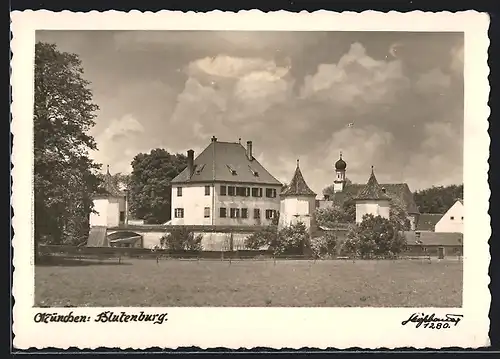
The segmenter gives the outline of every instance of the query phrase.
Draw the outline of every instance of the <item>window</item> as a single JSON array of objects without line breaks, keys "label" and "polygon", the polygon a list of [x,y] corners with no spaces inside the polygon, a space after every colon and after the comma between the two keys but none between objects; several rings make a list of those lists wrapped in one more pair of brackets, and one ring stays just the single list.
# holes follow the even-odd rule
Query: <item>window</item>
[{"label": "window", "polygon": [[231,208],[230,211],[230,218],[239,218],[240,212],[239,214],[239,209],[237,208]]},{"label": "window", "polygon": [[235,196],[236,188],[233,186],[228,186],[228,195],[231,196]]},{"label": "window", "polygon": [[260,209],[256,208],[254,210],[254,218],[256,219],[260,219]]},{"label": "window", "polygon": [[205,186],[205,196],[209,196],[210,194],[210,186]]},{"label": "window", "polygon": [[266,219],[270,219],[274,218],[274,215],[275,211],[273,210],[266,210],[265,214],[266,218]]},{"label": "window", "polygon": [[124,222],[125,220],[125,213],[124,211],[120,211],[119,216],[119,220],[120,222]]},{"label": "window", "polygon": [[246,192],[244,187],[236,187],[236,195],[239,196],[245,196],[245,194]]},{"label": "window", "polygon": [[450,219],[453,220],[454,220],[454,216],[451,216]]},{"label": "window", "polygon": [[248,197],[250,196],[250,189],[249,187],[245,187],[245,196]]},{"label": "window", "polygon": [[276,196],[276,189],[268,188],[266,188],[266,197],[269,198],[275,198]]},{"label": "window", "polygon": [[177,196],[180,197],[182,196],[182,187],[177,187]]},{"label": "window", "polygon": [[465,218],[462,216],[461,219],[462,220]]},{"label": "window", "polygon": [[226,196],[227,192],[227,187],[225,185],[221,185],[220,188],[220,195],[222,196]]},{"label": "window", "polygon": [[226,208],[221,207],[220,210],[220,217],[222,218],[226,218],[227,214],[227,212]]},{"label": "window", "polygon": [[182,208],[176,208],[174,212],[175,218],[184,218],[184,209]]},{"label": "window", "polygon": [[262,188],[252,188],[251,191],[252,197],[262,197]]},{"label": "window", "polygon": [[242,208],[241,211],[241,218],[248,218],[248,209],[246,208]]},{"label": "window", "polygon": [[210,218],[210,207],[204,207],[204,218]]}]

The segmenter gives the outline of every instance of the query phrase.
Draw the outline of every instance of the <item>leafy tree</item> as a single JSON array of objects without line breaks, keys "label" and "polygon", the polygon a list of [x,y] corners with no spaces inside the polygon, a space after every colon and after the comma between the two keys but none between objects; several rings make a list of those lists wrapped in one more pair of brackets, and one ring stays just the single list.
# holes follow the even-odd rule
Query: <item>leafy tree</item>
[{"label": "leafy tree", "polygon": [[185,250],[196,251],[202,251],[202,243],[203,236],[200,234],[196,235],[191,231],[184,227],[179,227],[166,234],[160,238],[160,243],[161,247],[171,251],[181,251]]},{"label": "leafy tree", "polygon": [[163,223],[171,219],[171,180],[177,176],[187,165],[187,157],[181,154],[171,154],[163,149],[154,149],[148,154],[141,153],[135,156],[132,162],[133,171],[130,176],[129,183],[130,209],[132,214],[137,218],[144,219],[146,223]]},{"label": "leafy tree", "polygon": [[403,249],[406,242],[401,232],[397,230],[390,220],[379,216],[375,216],[368,214],[363,217],[363,221],[349,230],[344,246],[345,251],[355,256],[359,256],[362,258],[385,257],[393,257],[399,254]]},{"label": "leafy tree", "polygon": [[398,196],[390,195],[391,200],[390,203],[390,220],[396,229],[400,231],[406,231],[410,230],[410,221],[408,217],[408,214],[405,203]]},{"label": "leafy tree", "polygon": [[93,207],[92,194],[96,191],[99,181],[95,172],[101,167],[89,158],[89,151],[97,149],[94,139],[88,132],[94,125],[95,112],[99,107],[92,102],[92,93],[89,87],[90,83],[83,78],[83,68],[78,55],[58,51],[55,45],[39,42],[35,44],[34,129],[34,175],[35,209],[35,245],[43,242],[55,244],[79,242],[88,235],[89,224],[88,219]]},{"label": "leafy tree", "polygon": [[456,185],[433,187],[414,192],[414,199],[419,209],[420,213],[439,213],[443,214],[455,203],[458,198],[463,198],[463,184],[459,185]]},{"label": "leafy tree", "polygon": [[311,243],[310,246],[312,250],[312,253],[315,258],[321,258],[332,257],[336,254],[337,242],[337,236],[332,232],[325,232],[322,236],[316,237],[311,239]]},{"label": "leafy tree", "polygon": [[309,235],[306,227],[301,221],[296,224],[285,227],[278,231],[276,226],[268,226],[246,238],[245,245],[247,248],[256,250],[265,247],[272,251],[275,255],[286,254],[302,254],[304,248],[308,241]]},{"label": "leafy tree", "polygon": [[[355,206],[356,205],[344,203],[344,206],[333,205],[329,207],[316,209],[315,217],[317,222],[319,225],[331,228],[335,227],[336,224],[343,223],[350,223],[355,221]],[[351,207],[354,207],[353,211]]]}]

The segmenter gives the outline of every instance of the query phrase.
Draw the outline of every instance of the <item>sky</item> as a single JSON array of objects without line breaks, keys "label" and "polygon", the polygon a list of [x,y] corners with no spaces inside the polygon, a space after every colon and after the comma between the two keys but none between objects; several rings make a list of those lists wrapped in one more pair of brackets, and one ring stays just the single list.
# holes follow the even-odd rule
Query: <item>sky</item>
[{"label": "sky", "polygon": [[109,164],[111,173],[131,171],[131,162],[135,155],[160,147],[175,153],[185,153],[192,148],[198,154],[209,145],[212,135],[225,142],[253,141],[254,156],[280,181],[290,183],[298,158],[303,175],[310,187],[318,194],[335,179],[334,165],[341,151],[347,164],[346,177],[356,183],[366,183],[373,165],[379,183],[408,183],[411,190],[463,182],[463,125],[464,121],[463,48],[463,33],[355,32],[244,32],[222,31],[37,31],[37,41],[55,43],[59,50],[79,54],[84,70],[84,78],[91,82],[94,102],[100,107],[92,133],[99,149],[90,155],[105,168]]}]

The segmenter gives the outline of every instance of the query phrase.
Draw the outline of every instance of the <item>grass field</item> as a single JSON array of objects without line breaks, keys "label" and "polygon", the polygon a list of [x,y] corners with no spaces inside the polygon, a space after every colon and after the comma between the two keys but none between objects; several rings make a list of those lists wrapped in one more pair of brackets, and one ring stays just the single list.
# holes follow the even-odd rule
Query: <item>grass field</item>
[{"label": "grass field", "polygon": [[139,259],[127,259],[121,264],[111,261],[101,263],[75,260],[39,265],[35,268],[35,306],[178,306],[249,306],[262,307],[267,306],[352,307],[462,307],[462,263],[455,260],[432,261],[422,260],[378,261],[287,261],[235,261],[231,263],[219,261],[194,261],[162,260],[157,264],[155,260]]}]

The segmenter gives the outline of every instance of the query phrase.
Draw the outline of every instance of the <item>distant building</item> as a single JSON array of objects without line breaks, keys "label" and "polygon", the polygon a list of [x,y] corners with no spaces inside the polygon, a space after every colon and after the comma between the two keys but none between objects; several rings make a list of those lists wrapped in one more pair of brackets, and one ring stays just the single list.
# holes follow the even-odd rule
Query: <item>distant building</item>
[{"label": "distant building", "polygon": [[171,181],[172,187],[172,225],[269,225],[277,215],[280,205],[279,195],[282,187],[281,183],[274,177],[254,158],[252,141],[248,141],[246,149],[239,143],[220,142],[214,136],[209,145],[195,159],[193,150],[188,150],[188,166],[176,177]]},{"label": "distant building", "polygon": [[128,202],[126,193],[117,188],[109,171],[109,166],[107,166],[107,170],[102,187],[98,189],[100,190],[93,196],[94,210],[97,213],[90,213],[90,226],[93,227],[98,226],[115,227],[127,224]]},{"label": "distant building", "polygon": [[464,207],[463,200],[457,200],[435,225],[435,232],[446,233],[463,233],[464,213]]},{"label": "distant building", "polygon": [[434,232],[436,224],[438,223],[443,216],[443,214],[426,213],[422,213],[419,217],[418,223],[416,227],[416,231],[425,232]]},{"label": "distant building", "polygon": [[280,194],[281,201],[280,206],[279,228],[290,226],[299,222],[304,223],[307,228],[310,229],[312,224],[315,207],[315,200],[316,194],[310,188],[305,181],[299,166],[299,160],[297,160],[297,166],[293,177],[290,183]]},{"label": "distant building", "polygon": [[[326,208],[335,205],[342,205],[345,200],[351,200],[357,197],[360,193],[365,188],[366,184],[356,184],[348,183],[346,179],[346,169],[347,165],[341,154],[339,159],[335,164],[334,194],[330,196],[325,196],[324,199],[316,201],[316,208]],[[379,185],[381,190],[385,191],[386,195],[391,198],[395,197],[399,199],[405,207],[408,214],[408,218],[410,222],[410,229],[415,230],[420,214],[412,193],[407,183],[384,183]]]}]

